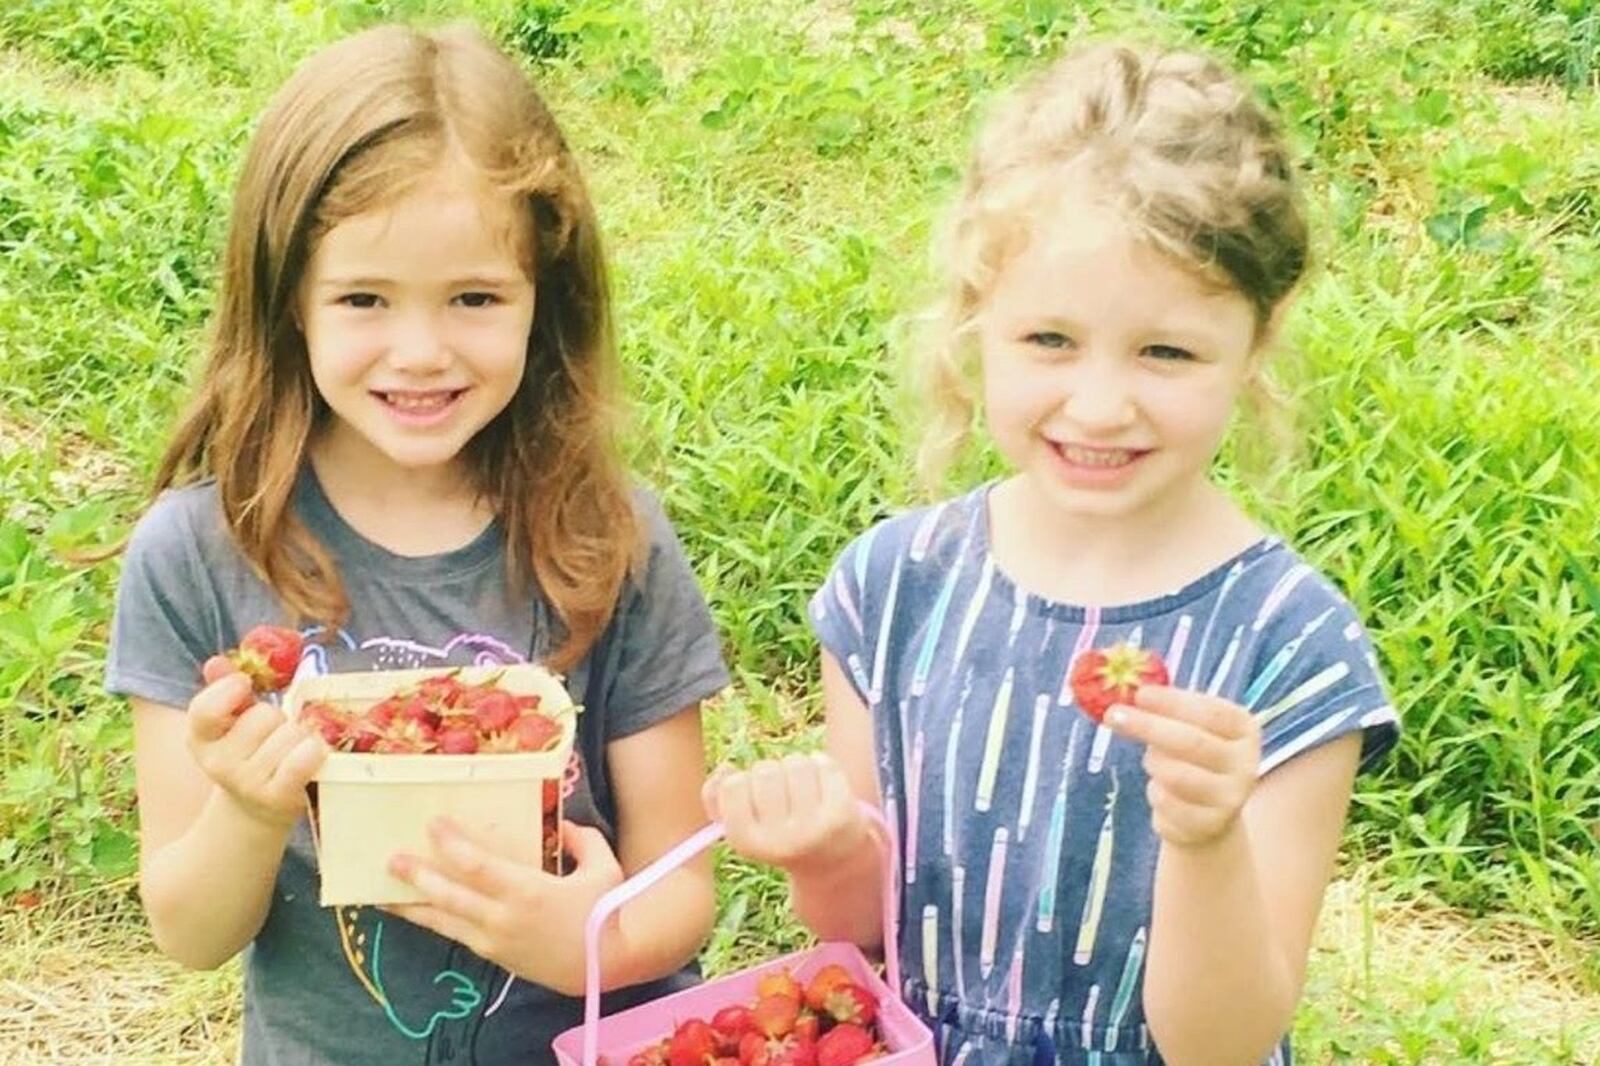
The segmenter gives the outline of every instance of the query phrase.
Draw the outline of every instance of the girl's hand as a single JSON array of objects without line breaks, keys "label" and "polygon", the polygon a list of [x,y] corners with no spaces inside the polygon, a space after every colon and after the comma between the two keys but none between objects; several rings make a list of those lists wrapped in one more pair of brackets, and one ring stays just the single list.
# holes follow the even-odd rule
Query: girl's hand
[{"label": "girl's hand", "polygon": [[584,994],[586,922],[597,899],[624,880],[621,866],[600,830],[564,820],[561,827],[562,842],[574,865],[567,874],[559,876],[497,854],[453,823],[442,819],[430,828],[435,850],[430,857],[396,854],[389,868],[394,875],[422,893],[426,902],[382,908],[457,942],[521,978],[571,997]]},{"label": "girl's hand", "polygon": [[1221,698],[1171,687],[1146,685],[1136,691],[1134,708],[1121,704],[1109,710],[1105,721],[1118,735],[1148,746],[1142,762],[1149,778],[1147,795],[1155,831],[1167,845],[1198,849],[1218,839],[1234,826],[1258,779],[1261,741],[1259,724],[1249,710]]},{"label": "girl's hand", "polygon": [[859,809],[843,769],[834,758],[822,753],[788,755],[779,761],[762,760],[743,772],[720,766],[701,790],[708,818],[723,821],[726,841],[733,850],[748,859],[793,871],[827,867],[857,853],[865,834],[870,831]]},{"label": "girl's hand", "polygon": [[251,681],[224,657],[216,655],[203,666],[203,678],[209,683],[189,703],[187,743],[194,760],[212,781],[226,793],[243,813],[261,823],[278,829],[293,826],[307,809],[306,787],[315,776],[328,752],[320,737],[297,723],[290,722],[279,708],[254,701]]}]

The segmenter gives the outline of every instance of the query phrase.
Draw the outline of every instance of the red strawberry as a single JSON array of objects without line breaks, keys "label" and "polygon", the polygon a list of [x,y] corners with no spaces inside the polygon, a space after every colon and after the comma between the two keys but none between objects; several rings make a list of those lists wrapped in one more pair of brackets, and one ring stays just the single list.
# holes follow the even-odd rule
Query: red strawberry
[{"label": "red strawberry", "polygon": [[527,694],[525,695],[516,695],[513,697],[519,712],[520,713],[536,710],[541,706],[541,697],[536,694]]},{"label": "red strawberry", "polygon": [[405,718],[397,718],[391,727],[373,747],[373,752],[388,753],[420,753],[432,751],[437,743],[437,731],[426,722]]},{"label": "red strawberry", "polygon": [[852,974],[843,966],[834,962],[821,968],[811,979],[805,987],[805,1003],[811,1010],[820,1012],[825,1011],[829,996],[836,986],[853,982]]},{"label": "red strawberry", "polygon": [[843,1023],[834,1027],[819,1040],[816,1047],[816,1066],[852,1066],[875,1051],[875,1040],[865,1029],[850,1023]]},{"label": "red strawberry", "polygon": [[813,1043],[819,1038],[821,1030],[821,1020],[819,1016],[809,1010],[803,1010],[796,1023],[793,1035],[798,1041]]},{"label": "red strawberry", "polygon": [[330,748],[339,749],[352,739],[350,731],[350,723],[346,715],[331,704],[323,701],[309,701],[301,706],[299,713],[300,720],[321,735],[324,741]]},{"label": "red strawberry", "polygon": [[817,1066],[817,1045],[815,1041],[800,1040],[792,1036],[782,1041],[768,1047],[767,1066]]},{"label": "red strawberry", "polygon": [[1096,723],[1101,722],[1107,709],[1114,704],[1131,705],[1139,687],[1143,685],[1166,685],[1170,681],[1166,667],[1158,654],[1126,643],[1119,643],[1104,649],[1092,649],[1081,654],[1073,663],[1070,676],[1073,695],[1080,708]]},{"label": "red strawberry", "polygon": [[472,704],[472,713],[477,729],[484,735],[505,731],[518,721],[519,715],[514,698],[510,693],[498,690],[490,690],[477,697]]},{"label": "red strawberry", "polygon": [[742,1066],[763,1066],[767,1058],[767,1040],[760,1032],[752,1031],[744,1034],[740,1039],[738,1047],[738,1057]]},{"label": "red strawberry", "polygon": [[408,721],[425,725],[431,730],[437,730],[441,723],[441,718],[427,699],[419,694],[410,697],[399,703],[395,712],[396,722]]},{"label": "red strawberry", "polygon": [[779,972],[766,974],[757,983],[757,997],[765,997],[775,995],[786,996],[798,1002],[803,1001],[803,989],[800,983],[787,968]]},{"label": "red strawberry", "polygon": [[836,1022],[851,1023],[865,1027],[871,1025],[876,1017],[878,1008],[877,1000],[865,989],[855,983],[847,982],[835,987],[826,999],[826,1011]]},{"label": "red strawberry", "polygon": [[800,1009],[798,999],[782,993],[762,995],[755,1005],[752,1012],[756,1028],[770,1038],[780,1038],[792,1032],[798,1020]]},{"label": "red strawberry", "polygon": [[717,1057],[718,1043],[715,1031],[708,1023],[700,1019],[691,1019],[680,1024],[669,1039],[667,1053],[668,1066],[704,1066]]},{"label": "red strawberry", "polygon": [[754,1018],[749,1008],[739,1005],[731,1005],[723,1008],[714,1014],[710,1024],[725,1041],[736,1048],[740,1040],[745,1034],[754,1031]]},{"label": "red strawberry", "polygon": [[560,800],[560,782],[554,779],[548,779],[543,782],[542,791],[542,810],[544,814],[551,814],[557,810]]},{"label": "red strawberry", "polygon": [[368,708],[361,717],[368,726],[379,731],[387,730],[396,718],[400,702],[396,697],[390,697]]},{"label": "red strawberry", "polygon": [[517,750],[528,752],[547,751],[561,734],[561,726],[553,719],[536,711],[521,716],[510,726],[508,733],[516,742]]},{"label": "red strawberry", "polygon": [[438,734],[438,751],[443,754],[472,754],[478,752],[479,742],[478,734],[470,724],[451,724],[442,728]]},{"label": "red strawberry", "polygon": [[417,695],[427,703],[437,709],[452,708],[459,704],[466,692],[466,686],[452,673],[447,675],[429,677],[423,680],[418,687]]},{"label": "red strawberry", "polygon": [[275,626],[259,625],[247,632],[238,647],[228,652],[227,656],[237,669],[251,678],[255,690],[259,693],[269,693],[281,691],[289,685],[299,664],[303,648],[303,639],[297,631]]}]

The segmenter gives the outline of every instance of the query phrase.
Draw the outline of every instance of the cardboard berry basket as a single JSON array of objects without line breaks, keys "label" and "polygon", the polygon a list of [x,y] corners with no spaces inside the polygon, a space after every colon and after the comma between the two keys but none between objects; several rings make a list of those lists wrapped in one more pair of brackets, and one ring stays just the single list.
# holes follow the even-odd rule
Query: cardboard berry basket
[{"label": "cardboard berry basket", "polygon": [[758,984],[765,975],[788,971],[804,984],[824,966],[837,963],[878,1000],[878,1023],[887,1051],[869,1061],[875,1066],[937,1066],[931,1032],[900,998],[900,974],[897,950],[897,909],[893,870],[896,850],[881,813],[864,803],[861,811],[876,825],[884,850],[883,914],[886,976],[882,978],[860,949],[850,943],[828,942],[749,968],[603,1018],[599,1017],[600,983],[598,943],[602,931],[619,908],[722,838],[722,824],[712,823],[600,898],[591,912],[586,927],[585,1021],[556,1037],[552,1047],[560,1066],[624,1066],[633,1055],[668,1037],[679,1022],[692,1017],[709,1018],[723,1007],[754,1001]]},{"label": "cardboard berry basket", "polygon": [[535,664],[493,666],[339,673],[299,678],[284,694],[282,706],[288,717],[298,718],[304,705],[313,701],[328,702],[345,711],[361,711],[385,698],[413,689],[426,679],[453,675],[467,686],[492,681],[511,694],[540,696],[539,711],[553,718],[562,729],[553,748],[532,753],[423,754],[331,752],[318,774],[312,823],[320,870],[320,902],[323,906],[392,904],[418,901],[421,895],[387,871],[391,856],[400,851],[426,856],[433,851],[428,826],[443,815],[492,843],[504,856],[559,872],[560,852],[555,848],[554,867],[543,843],[559,826],[561,805],[548,815],[543,810],[544,783],[553,780],[557,798],[573,745],[577,709],[559,678]]}]

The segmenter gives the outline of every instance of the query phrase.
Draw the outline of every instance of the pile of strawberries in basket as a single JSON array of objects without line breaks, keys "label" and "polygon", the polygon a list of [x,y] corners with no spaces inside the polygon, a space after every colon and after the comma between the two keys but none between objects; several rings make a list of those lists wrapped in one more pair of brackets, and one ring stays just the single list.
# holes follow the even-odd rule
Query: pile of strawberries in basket
[{"label": "pile of strawberries in basket", "polygon": [[731,1005],[718,1010],[709,1021],[695,1017],[680,1022],[670,1036],[631,1057],[626,1066],[849,1066],[884,1054],[886,1050],[878,1024],[878,1001],[872,993],[854,981],[849,971],[839,964],[824,966],[805,986],[786,970],[764,976],[758,984],[756,1001],[750,1006]]},{"label": "pile of strawberries in basket", "polygon": [[329,747],[343,752],[469,754],[481,753],[538,752],[552,748],[562,734],[559,722],[539,710],[540,696],[520,695],[500,689],[493,680],[467,685],[452,674],[426,678],[416,687],[390,696],[362,710],[346,710],[326,701],[309,701],[301,705],[300,718],[318,730]]}]

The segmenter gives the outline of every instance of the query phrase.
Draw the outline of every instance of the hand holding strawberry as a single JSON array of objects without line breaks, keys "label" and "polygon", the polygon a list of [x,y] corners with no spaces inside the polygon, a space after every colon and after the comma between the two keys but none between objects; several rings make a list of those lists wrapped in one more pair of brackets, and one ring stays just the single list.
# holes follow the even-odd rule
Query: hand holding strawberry
[{"label": "hand holding strawberry", "polygon": [[780,761],[762,760],[743,772],[724,766],[714,772],[703,788],[702,797],[708,817],[724,823],[726,841],[733,850],[751,860],[778,866],[790,871],[812,867],[824,867],[856,852],[868,831],[842,767],[826,753],[791,754]]},{"label": "hand holding strawberry", "polygon": [[560,876],[497,854],[453,824],[441,823],[432,827],[434,850],[430,857],[399,854],[391,861],[391,873],[420,891],[427,902],[397,905],[385,909],[455,941],[522,978],[570,996],[583,994],[585,954],[584,935],[586,921],[597,899],[623,880],[621,866],[599,829],[564,821],[560,832],[569,857],[570,871]]},{"label": "hand holding strawberry", "polygon": [[188,705],[188,747],[196,762],[245,814],[267,825],[282,828],[290,827],[306,812],[306,787],[320,768],[327,751],[320,738],[301,725],[286,720],[279,708],[254,701],[251,681],[224,656],[215,656],[204,664],[202,677],[209,683]]},{"label": "hand holding strawberry", "polygon": [[1148,777],[1147,794],[1155,830],[1167,846],[1199,848],[1214,842],[1234,826],[1258,779],[1261,743],[1259,723],[1247,709],[1216,696],[1157,685],[1141,685],[1133,697],[1133,706],[1115,705],[1106,716],[1106,722],[1119,736],[1146,744],[1143,764]]}]

